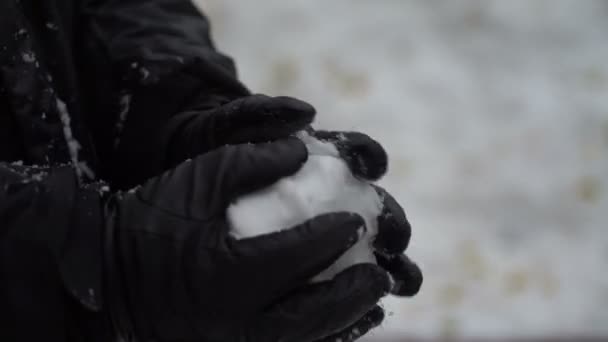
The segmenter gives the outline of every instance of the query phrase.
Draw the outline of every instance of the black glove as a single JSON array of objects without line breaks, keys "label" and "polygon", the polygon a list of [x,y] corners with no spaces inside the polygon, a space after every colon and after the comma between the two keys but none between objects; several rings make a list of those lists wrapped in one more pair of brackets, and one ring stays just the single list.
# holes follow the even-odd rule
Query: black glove
[{"label": "black glove", "polygon": [[315,110],[311,105],[291,97],[271,97],[263,95],[247,95],[239,97],[226,97],[203,92],[200,96],[192,98],[175,113],[164,113],[158,117],[150,114],[166,109],[149,108],[146,102],[142,108],[141,101],[134,104],[118,147],[115,164],[121,166],[114,174],[115,183],[119,188],[125,189],[141,183],[147,178],[155,176],[185,160],[225,145],[248,143],[266,142],[287,137],[309,125],[314,120]]},{"label": "black glove", "polygon": [[363,219],[356,214],[334,213],[320,216],[293,228],[259,237],[237,240],[230,236],[225,214],[227,206],[238,197],[269,185],[281,178],[295,173],[307,159],[307,151],[302,142],[293,137],[271,143],[227,146],[184,163],[132,191],[114,196],[108,207],[109,222],[105,242],[106,295],[114,325],[123,336],[133,334],[140,340],[273,341],[312,341],[335,334],[344,334],[357,323],[363,328],[370,325],[370,312],[382,296],[388,293],[390,286],[387,273],[376,265],[364,264],[353,266],[327,282],[309,284],[309,279],[326,268],[358,239],[357,230],[364,225]]},{"label": "black glove", "polygon": [[[386,190],[378,186],[374,185],[384,205],[382,213],[378,221],[378,234],[374,243],[378,264],[390,273],[395,283],[391,291],[392,294],[400,296],[413,296],[419,291],[423,278],[420,269],[404,253],[409,243],[411,235],[411,226],[402,207],[398,203]],[[345,161],[354,175],[364,180],[373,181],[380,179],[387,172],[388,162],[388,157],[381,144],[364,134],[356,132],[317,131],[308,130],[310,134],[321,140],[335,145],[340,155]]]},{"label": "black glove", "polygon": [[377,305],[367,313],[360,319],[349,327],[340,331],[340,332],[334,334],[316,341],[317,342],[334,342],[338,341],[345,342],[349,342],[354,341],[365,335],[366,333],[380,325],[384,319],[385,315],[383,308]]},{"label": "black glove", "polygon": [[358,132],[313,130],[308,128],[307,132],[319,140],[332,144],[335,146],[340,156],[347,164],[352,173],[357,177],[367,181],[375,181],[381,178],[386,173],[388,165],[388,157],[386,152],[380,144],[365,134]]},{"label": "black glove", "polygon": [[303,129],[313,121],[315,114],[315,109],[307,103],[290,97],[271,97],[264,95],[253,95],[242,97],[223,104],[223,98],[206,97],[206,100],[194,101],[187,109],[171,118],[167,130],[170,137],[167,149],[167,161],[168,165],[174,165],[186,159],[206,152],[224,145],[233,144],[265,142],[287,137]]},{"label": "black glove", "polygon": [[417,294],[422,284],[423,278],[422,272],[416,264],[409,259],[405,253],[411,236],[411,227],[406,217],[404,210],[392,196],[385,190],[379,186],[375,186],[378,193],[384,204],[383,210],[378,222],[379,231],[374,243],[376,251],[375,254],[378,264],[391,274],[394,284],[391,290],[391,293],[398,296],[412,296]]}]

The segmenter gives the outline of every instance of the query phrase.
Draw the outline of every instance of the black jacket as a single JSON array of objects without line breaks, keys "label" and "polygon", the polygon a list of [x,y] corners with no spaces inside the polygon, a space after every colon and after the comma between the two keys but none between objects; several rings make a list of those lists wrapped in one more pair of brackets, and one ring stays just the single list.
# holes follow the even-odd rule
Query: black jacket
[{"label": "black jacket", "polygon": [[238,82],[232,61],[216,51],[210,39],[208,22],[188,0],[1,0],[0,5],[0,341],[28,341],[43,336],[45,341],[84,341],[107,340],[107,322],[104,316],[100,236],[103,224],[102,198],[108,185],[113,188],[131,186],[156,173],[163,167],[162,140],[154,138],[169,117],[195,97],[246,94],[247,90]]}]

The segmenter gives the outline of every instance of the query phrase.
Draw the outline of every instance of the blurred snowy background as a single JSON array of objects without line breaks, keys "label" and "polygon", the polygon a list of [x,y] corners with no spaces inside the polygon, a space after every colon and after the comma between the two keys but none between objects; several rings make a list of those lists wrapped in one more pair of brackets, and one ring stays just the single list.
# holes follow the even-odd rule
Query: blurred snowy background
[{"label": "blurred snowy background", "polygon": [[415,230],[408,254],[422,266],[426,279],[420,294],[412,299],[387,299],[384,304],[389,314],[384,325],[369,336],[368,341],[396,341],[405,338],[507,338],[555,336],[608,336],[608,122],[608,1],[580,0],[411,0],[288,0],[198,0],[212,20],[216,45],[236,59],[243,82],[256,92],[297,96],[314,104],[319,111],[317,127],[364,131],[382,142],[391,156],[389,173],[382,183],[403,203]]}]

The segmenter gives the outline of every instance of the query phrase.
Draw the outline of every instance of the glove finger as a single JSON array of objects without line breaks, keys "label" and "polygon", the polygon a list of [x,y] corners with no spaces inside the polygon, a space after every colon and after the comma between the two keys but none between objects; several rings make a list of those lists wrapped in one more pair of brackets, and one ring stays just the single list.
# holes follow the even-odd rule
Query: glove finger
[{"label": "glove finger", "polygon": [[379,179],[386,173],[388,165],[388,157],[386,152],[382,146],[376,141],[363,133],[355,132],[321,131],[313,131],[313,136],[322,141],[328,142],[334,145],[338,151],[341,158],[344,159],[353,174],[358,177],[367,180],[374,181]]},{"label": "glove finger", "polygon": [[313,341],[344,330],[365,315],[388,291],[390,283],[386,272],[372,264],[360,264],[351,267],[339,274],[331,281],[308,285],[271,308],[269,314],[264,317],[261,322],[256,322],[249,334],[252,340]]},{"label": "glove finger", "polygon": [[377,305],[367,313],[363,317],[353,324],[340,332],[316,341],[319,342],[334,342],[338,341],[345,342],[351,342],[356,340],[365,335],[366,333],[380,325],[384,319],[385,315],[384,310],[379,306]]},{"label": "glove finger", "polygon": [[206,177],[206,181],[211,182],[214,190],[213,195],[218,196],[218,200],[209,202],[220,204],[220,208],[226,208],[230,202],[243,195],[271,185],[281,179],[296,173],[307,160],[308,154],[304,144],[296,138],[288,138],[272,142],[256,144],[246,144],[224,147],[206,154],[204,158],[200,160],[201,166],[214,169],[212,174]]},{"label": "glove finger", "polygon": [[268,299],[261,293],[256,294],[260,301],[268,303],[287,292],[308,282],[313,277],[329,267],[340,256],[357,242],[366,227],[363,218],[357,214],[338,212],[318,216],[300,225],[274,233],[239,240],[229,239],[228,246],[232,255],[241,260],[244,274],[252,273],[245,277],[253,292],[257,288],[265,288],[263,292],[276,297]]},{"label": "glove finger", "polygon": [[378,233],[374,241],[374,248],[381,253],[392,255],[401,254],[405,251],[409,243],[411,236],[411,226],[407,219],[403,209],[394,198],[394,197],[381,187],[373,185],[383,204],[383,209],[377,220],[378,224]]},{"label": "glove finger", "polygon": [[404,254],[389,256],[379,253],[375,253],[378,264],[390,274],[394,283],[391,290],[391,294],[398,296],[413,296],[419,292],[423,281],[423,276],[419,267]]},{"label": "glove finger", "polygon": [[213,137],[202,137],[211,140],[215,146],[253,142],[264,142],[287,137],[303,129],[313,121],[316,113],[314,107],[307,103],[291,97],[271,97],[264,95],[254,95],[239,99],[220,107],[220,112],[209,117],[208,123],[209,127],[202,131],[209,132]]},{"label": "glove finger", "polygon": [[[142,198],[155,198],[155,203],[162,206],[166,211],[177,213],[186,213],[192,218],[204,220],[222,214],[230,203],[238,197],[248,193],[268,186],[283,178],[291,175],[298,171],[308,158],[308,153],[304,144],[298,138],[288,138],[268,143],[233,145],[225,146],[183,163],[157,177],[150,179],[141,190],[140,194]],[[181,201],[174,201],[179,198],[186,199]]]}]

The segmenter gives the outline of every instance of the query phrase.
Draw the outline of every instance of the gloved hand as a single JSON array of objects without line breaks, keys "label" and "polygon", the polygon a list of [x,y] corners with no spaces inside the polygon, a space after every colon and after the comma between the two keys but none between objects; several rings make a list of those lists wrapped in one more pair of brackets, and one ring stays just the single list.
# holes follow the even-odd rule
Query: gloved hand
[{"label": "gloved hand", "polygon": [[[422,273],[417,265],[409,259],[405,253],[411,237],[411,226],[406,217],[404,210],[388,192],[380,186],[374,185],[383,203],[383,210],[378,220],[378,233],[374,242],[376,260],[380,266],[390,274],[393,282],[390,293],[397,296],[412,296],[419,292],[423,279]],[[321,140],[334,145],[355,176],[368,181],[377,181],[386,173],[388,166],[388,158],[385,150],[378,142],[366,135],[358,132],[317,131],[309,130],[309,133]],[[331,342],[335,341],[350,342],[355,340],[364,335],[370,330],[381,324],[384,318],[384,312],[381,307],[377,306],[368,312],[365,317],[352,326],[334,335],[323,339],[318,342]]]},{"label": "gloved hand", "polygon": [[[225,145],[247,143],[266,142],[287,137],[309,125],[314,119],[315,109],[305,102],[289,97],[271,97],[263,95],[250,95],[248,91],[237,89],[230,92],[210,89],[201,89],[197,95],[189,95],[187,100],[166,99],[162,102],[154,101],[150,99],[164,98],[163,92],[178,84],[177,80],[163,82],[163,87],[142,87],[133,97],[123,131],[117,140],[112,165],[120,165],[110,172],[115,185],[122,189],[127,189],[167,170],[186,160]],[[171,106],[163,104],[166,102],[180,104]]]},{"label": "gloved hand", "polygon": [[226,146],[184,163],[132,191],[114,196],[107,207],[109,217],[105,240],[105,266],[106,296],[114,325],[123,336],[133,334],[140,340],[272,341],[312,341],[333,335],[347,334],[358,326],[363,331],[379,323],[382,318],[375,305],[390,289],[388,274],[376,265],[364,264],[351,267],[328,282],[309,284],[308,280],[331,264],[337,257],[357,241],[358,231],[364,224],[362,218],[355,214],[337,213],[322,215],[300,225],[276,233],[240,240],[233,239],[228,233],[225,211],[230,202],[238,196],[267,186],[281,178],[295,173],[307,159],[306,147],[298,139],[290,138],[269,143]]},{"label": "gloved hand", "polygon": [[[409,243],[411,235],[411,226],[403,209],[390,193],[381,187],[374,185],[384,205],[383,211],[378,220],[378,232],[374,244],[376,257],[378,264],[391,274],[394,284],[391,293],[398,296],[413,296],[419,291],[423,278],[421,271],[404,253]],[[355,132],[317,131],[308,130],[310,134],[321,140],[334,145],[355,176],[368,181],[375,181],[379,179],[386,173],[388,166],[388,160],[387,155],[381,144],[364,134]]]},{"label": "gloved hand", "polygon": [[167,156],[169,165],[173,165],[187,159],[224,145],[233,144],[265,142],[287,137],[309,125],[313,121],[316,109],[307,103],[294,98],[282,96],[274,97],[257,94],[237,98],[228,102],[222,97],[205,96],[204,100],[195,100],[180,113],[171,118],[167,127],[170,137],[168,144]]}]

